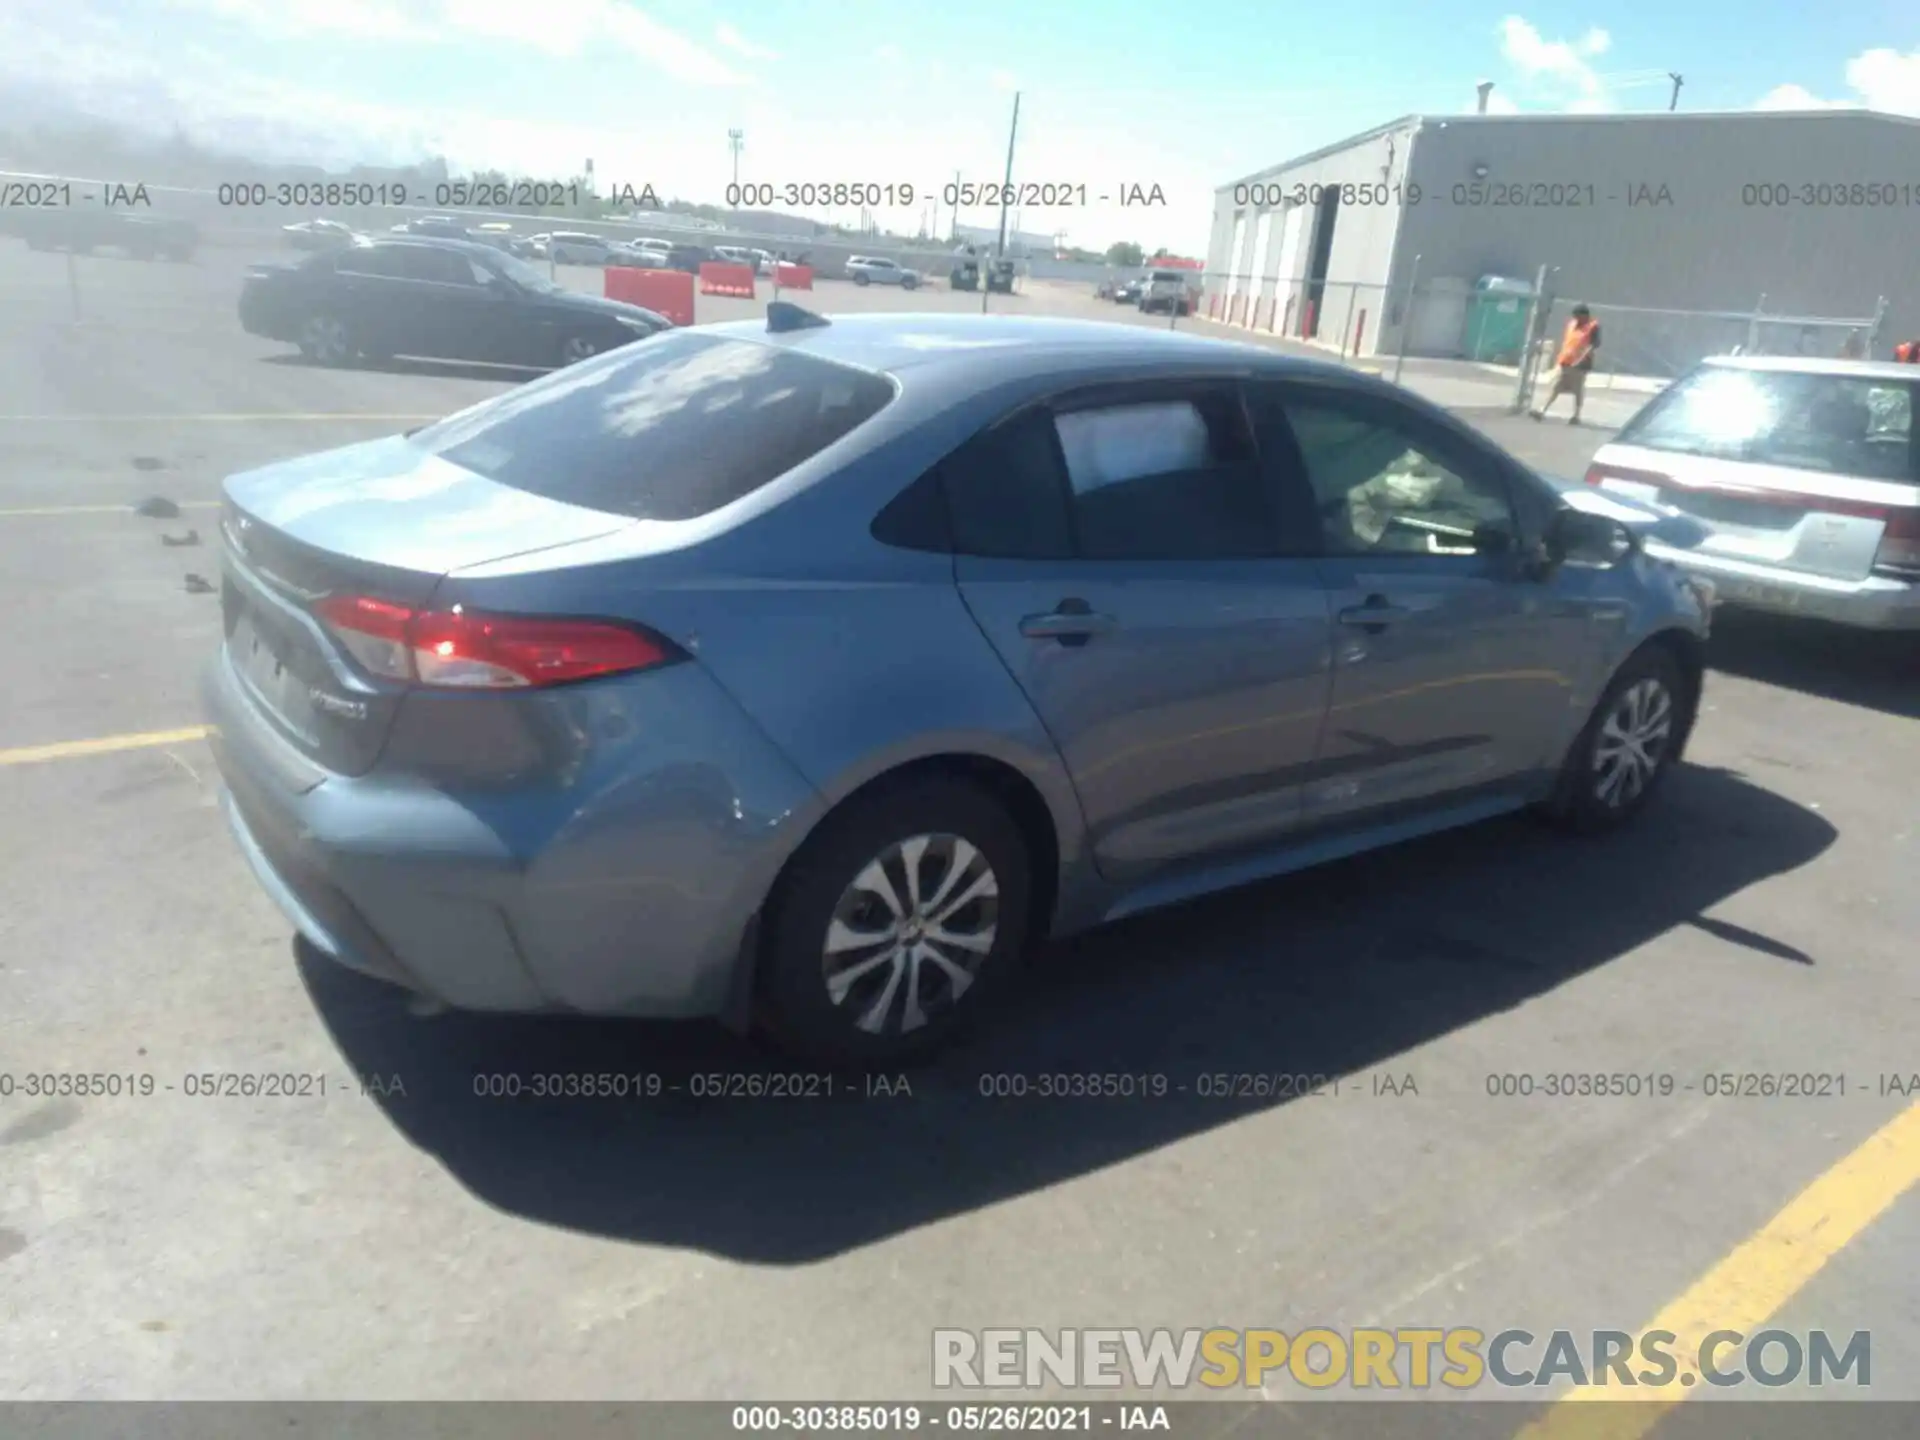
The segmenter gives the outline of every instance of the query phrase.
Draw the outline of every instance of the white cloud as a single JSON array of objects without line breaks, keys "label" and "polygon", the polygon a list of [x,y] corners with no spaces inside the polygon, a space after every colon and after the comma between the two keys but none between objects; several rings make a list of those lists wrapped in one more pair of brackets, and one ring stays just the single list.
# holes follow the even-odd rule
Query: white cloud
[{"label": "white cloud", "polygon": [[748,59],[764,61],[778,59],[777,52],[747,39],[734,25],[723,23],[716,28],[715,39],[722,46]]},{"label": "white cloud", "polygon": [[903,52],[900,46],[889,41],[877,47],[874,52],[874,59],[882,63],[889,64],[900,61],[903,57]]},{"label": "white cloud", "polygon": [[1507,16],[1499,26],[1501,53],[1515,72],[1521,94],[1534,101],[1577,113],[1597,113],[1613,108],[1607,82],[1591,62],[1611,49],[1611,37],[1605,30],[1593,27],[1575,41],[1547,40],[1535,26],[1520,16]]},{"label": "white cloud", "polygon": [[999,91],[1008,92],[1017,89],[1016,79],[1012,73],[1003,69],[996,69],[989,75],[989,82],[992,88]]},{"label": "white cloud", "polygon": [[628,4],[604,0],[440,0],[441,17],[447,25],[466,34],[532,46],[552,55],[574,57],[591,46],[614,45],[677,80],[700,85],[734,86],[746,83],[746,77],[701,45]]},{"label": "white cloud", "polygon": [[[702,86],[740,86],[748,79],[714,52],[623,0],[166,0],[172,8],[196,11],[270,35],[288,38],[317,35],[430,44],[477,40],[530,48],[554,57],[574,57],[591,48],[618,48],[674,79]],[[720,26],[720,42],[748,58],[771,58],[771,53],[750,44],[731,26]]]},{"label": "white cloud", "polygon": [[1785,84],[1774,88],[1756,102],[1755,108],[1767,110],[1801,110],[1847,108],[1863,108],[1900,115],[1920,116],[1920,49],[1904,54],[1890,48],[1882,47],[1863,52],[1849,60],[1844,71],[1847,87],[1854,93],[1848,98],[1824,99],[1798,84]]},{"label": "white cloud", "polygon": [[431,40],[436,32],[418,15],[391,0],[170,0],[174,7],[200,11],[271,33],[289,36],[324,34],[380,40]]}]

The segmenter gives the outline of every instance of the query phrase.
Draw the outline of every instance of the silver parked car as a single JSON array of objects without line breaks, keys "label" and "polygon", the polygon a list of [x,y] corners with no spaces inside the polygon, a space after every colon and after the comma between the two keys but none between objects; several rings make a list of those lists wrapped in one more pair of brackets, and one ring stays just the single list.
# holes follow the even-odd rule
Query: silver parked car
[{"label": "silver parked car", "polygon": [[916,289],[922,279],[917,272],[902,266],[892,259],[881,257],[853,256],[845,262],[846,275],[857,285],[884,284],[898,285],[906,289]]},{"label": "silver parked car", "polygon": [[556,263],[602,266],[612,263],[616,253],[606,237],[582,232],[553,232],[547,236],[546,257]]},{"label": "silver parked car", "polygon": [[1088,322],[991,316],[818,316],[775,303],[766,321],[666,332],[498,396],[423,429],[236,474],[223,487],[224,644],[206,682],[229,818],[241,850],[310,948],[457,1008],[723,1018],[825,1063],[894,1063],[920,1055],[989,1007],[1037,940],[1526,806],[1583,830],[1616,827],[1647,805],[1682,752],[1699,705],[1706,616],[1700,596],[1641,539],[1671,519],[1573,483],[1568,497],[1441,409],[1358,373],[1216,339]]},{"label": "silver parked car", "polygon": [[1704,522],[1710,532],[1697,547],[1672,557],[1712,583],[1725,604],[1879,630],[1920,630],[1920,452],[1916,452],[1913,422],[1920,374],[1910,365],[1784,357],[1709,360],[1654,399],[1595,456],[1586,479],[1607,492],[1678,511]]}]

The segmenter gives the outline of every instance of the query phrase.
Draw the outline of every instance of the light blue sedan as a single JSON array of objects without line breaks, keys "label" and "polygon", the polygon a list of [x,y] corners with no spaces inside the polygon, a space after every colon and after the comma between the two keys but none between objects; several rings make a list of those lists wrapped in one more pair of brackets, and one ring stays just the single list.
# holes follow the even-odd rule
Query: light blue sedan
[{"label": "light blue sedan", "polygon": [[1608,830],[1640,813],[1680,758],[1699,707],[1709,609],[1702,593],[1641,543],[1660,513],[1585,490],[1575,501],[1435,406],[1354,372],[1190,334],[1042,318],[896,314],[823,317],[775,303],[767,320],[665,332],[506,393],[416,432],[279,463],[225,482],[223,644],[206,684],[238,847],[311,949],[457,1008],[721,1019],[831,1065],[895,1064],[921,1056],[987,1010],[1039,939],[1525,807],[1574,830]]}]

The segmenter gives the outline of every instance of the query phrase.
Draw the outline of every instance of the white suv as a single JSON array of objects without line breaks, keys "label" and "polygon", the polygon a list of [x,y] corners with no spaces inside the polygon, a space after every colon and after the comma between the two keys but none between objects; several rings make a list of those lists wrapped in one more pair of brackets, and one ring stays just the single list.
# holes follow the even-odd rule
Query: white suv
[{"label": "white suv", "polygon": [[906,289],[916,289],[921,280],[918,273],[900,266],[893,260],[883,257],[854,256],[848,259],[845,267],[848,275],[856,285],[883,284],[897,284]]},{"label": "white suv", "polygon": [[1709,359],[1650,402],[1594,457],[1585,479],[1603,491],[1689,515],[1709,530],[1699,546],[1669,553],[1650,541],[1647,549],[1711,583],[1720,601],[1737,607],[1808,616],[1875,630],[1920,630],[1920,455],[1915,451],[1914,416],[1920,397],[1920,370],[1910,365],[1786,357]]}]

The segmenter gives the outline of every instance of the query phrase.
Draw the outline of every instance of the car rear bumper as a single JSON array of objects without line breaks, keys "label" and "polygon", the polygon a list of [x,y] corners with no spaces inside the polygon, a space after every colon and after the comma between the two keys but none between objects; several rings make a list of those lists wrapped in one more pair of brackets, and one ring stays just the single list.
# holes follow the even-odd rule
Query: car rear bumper
[{"label": "car rear bumper", "polygon": [[692,664],[638,678],[661,713],[647,732],[627,734],[579,757],[571,774],[523,805],[494,793],[457,794],[406,774],[346,776],[319,768],[292,745],[245,694],[223,652],[206,673],[203,691],[235,841],[269,895],[311,946],[344,966],[465,1010],[685,1017],[721,1015],[728,1007],[750,922],[800,831],[819,813],[817,795],[709,677]]},{"label": "car rear bumper", "polygon": [[1648,542],[1648,552],[1712,583],[1717,603],[1778,614],[1800,615],[1863,629],[1887,631],[1920,629],[1920,585],[1882,577],[1853,580],[1836,579]]}]

